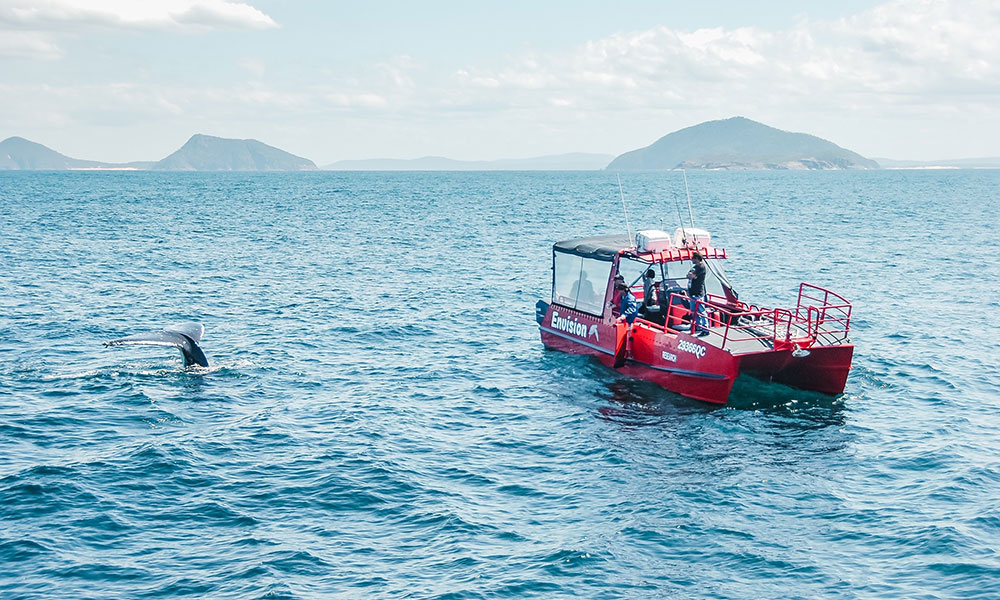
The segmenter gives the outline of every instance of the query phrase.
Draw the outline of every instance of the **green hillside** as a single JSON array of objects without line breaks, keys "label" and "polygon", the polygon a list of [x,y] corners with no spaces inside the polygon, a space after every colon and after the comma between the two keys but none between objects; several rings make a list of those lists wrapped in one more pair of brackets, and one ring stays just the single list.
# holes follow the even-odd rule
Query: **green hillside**
[{"label": "green hillside", "polygon": [[193,171],[293,171],[318,169],[313,162],[252,139],[242,140],[221,138],[196,133],[178,150],[152,166],[152,170]]},{"label": "green hillside", "polygon": [[18,137],[11,137],[0,142],[0,170],[60,170],[104,167],[104,163],[76,159],[65,156],[43,145]]},{"label": "green hillside", "polygon": [[731,169],[878,169],[878,163],[821,138],[807,134],[786,132],[743,117],[736,117],[724,120],[711,121],[680,130],[664,136],[648,147],[628,152],[617,157],[608,165],[607,170]]}]

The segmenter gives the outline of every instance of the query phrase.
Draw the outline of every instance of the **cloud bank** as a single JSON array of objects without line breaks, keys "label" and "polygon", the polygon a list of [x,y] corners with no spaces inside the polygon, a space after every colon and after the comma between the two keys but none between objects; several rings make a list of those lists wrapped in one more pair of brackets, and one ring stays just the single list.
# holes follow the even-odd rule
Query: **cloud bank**
[{"label": "cloud bank", "polygon": [[182,32],[205,32],[217,30],[258,30],[275,28],[279,25],[269,16],[247,3],[221,0],[1,0],[0,8],[0,57],[38,58],[45,59],[62,57],[56,41],[59,35],[97,30],[169,31]]},{"label": "cloud bank", "polygon": [[754,28],[715,28],[686,32],[662,26],[643,31],[620,33],[591,42],[565,55],[523,55],[498,72],[471,68],[456,72],[456,80],[471,95],[508,94],[512,99],[545,96],[551,106],[601,109],[616,105],[633,109],[678,108],[731,104],[734,96],[761,106],[799,103],[808,98],[820,105],[853,103],[863,97],[874,105],[963,101],[984,106],[995,102],[1000,88],[1000,35],[1000,6],[988,1],[946,2],[893,1],[858,15],[832,22],[801,21],[786,31],[767,31]]}]

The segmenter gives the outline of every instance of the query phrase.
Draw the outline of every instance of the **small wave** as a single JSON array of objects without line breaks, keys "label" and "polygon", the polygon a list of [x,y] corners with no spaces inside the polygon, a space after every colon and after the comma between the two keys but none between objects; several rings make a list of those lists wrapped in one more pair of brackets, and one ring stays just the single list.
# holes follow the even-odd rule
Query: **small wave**
[{"label": "small wave", "polygon": [[107,375],[107,371],[97,369],[74,373],[43,375],[38,379],[42,382],[83,379],[88,379],[100,377]]},{"label": "small wave", "polygon": [[19,562],[25,562],[34,560],[42,556],[53,552],[50,548],[36,541],[27,539],[19,540],[0,540],[0,562],[7,564]]}]

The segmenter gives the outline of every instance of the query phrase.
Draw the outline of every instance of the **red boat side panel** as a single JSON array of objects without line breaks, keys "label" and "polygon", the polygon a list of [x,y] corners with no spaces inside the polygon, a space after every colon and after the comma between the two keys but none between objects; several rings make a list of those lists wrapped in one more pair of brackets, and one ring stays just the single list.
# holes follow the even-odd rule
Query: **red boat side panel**
[{"label": "red boat side panel", "polygon": [[854,345],[843,346],[813,347],[809,349],[809,355],[801,358],[793,358],[786,367],[773,376],[773,380],[798,388],[834,395],[843,393],[851,366]]},{"label": "red boat side panel", "polygon": [[852,344],[838,346],[813,346],[809,348],[807,356],[794,357],[791,350],[772,351],[740,356],[740,371],[776,381],[794,387],[834,395],[843,393],[850,370],[854,348]]},{"label": "red boat side panel", "polygon": [[713,403],[725,404],[734,381],[738,374],[738,360],[729,353],[686,333],[666,332],[658,326],[647,326],[638,320],[633,327],[629,348],[629,362],[620,370],[625,374],[650,380],[682,395]]},{"label": "red boat side panel", "polygon": [[624,335],[624,327],[618,328],[614,322],[607,323],[602,318],[554,304],[548,309],[540,325],[542,342],[548,347],[570,353],[593,355],[608,359],[607,365],[612,363],[619,339]]}]

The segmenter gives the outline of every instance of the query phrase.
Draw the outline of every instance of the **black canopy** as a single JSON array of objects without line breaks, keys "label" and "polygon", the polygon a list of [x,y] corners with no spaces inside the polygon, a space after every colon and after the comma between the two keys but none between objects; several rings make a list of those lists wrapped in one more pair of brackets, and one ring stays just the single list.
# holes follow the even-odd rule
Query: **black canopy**
[{"label": "black canopy", "polygon": [[553,247],[553,251],[573,254],[597,260],[610,261],[618,254],[620,250],[634,248],[634,243],[624,234],[579,238],[557,242]]}]

